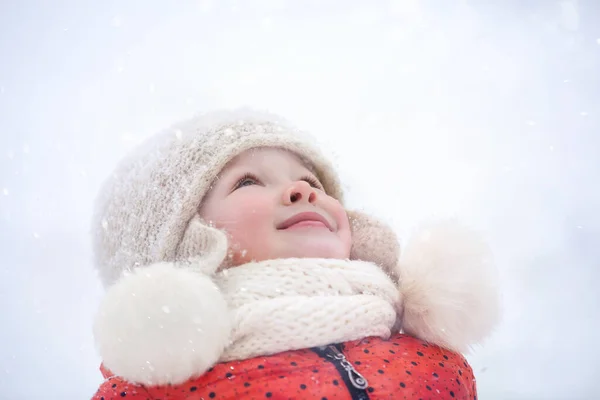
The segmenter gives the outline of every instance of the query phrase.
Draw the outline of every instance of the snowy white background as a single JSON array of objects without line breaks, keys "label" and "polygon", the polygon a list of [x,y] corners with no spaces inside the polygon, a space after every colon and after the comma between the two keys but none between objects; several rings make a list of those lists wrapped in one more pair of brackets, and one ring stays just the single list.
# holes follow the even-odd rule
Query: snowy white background
[{"label": "snowy white background", "polygon": [[600,373],[598,264],[600,143],[600,4],[595,0],[492,0],[296,1],[274,0],[246,1],[27,1],[5,0],[0,3],[0,247],[0,399],[89,399],[101,381],[91,333],[92,318],[103,292],[91,265],[89,222],[94,195],[119,158],[143,138],[197,112],[242,105],[271,109],[316,135],[329,148],[347,186],[350,204],[386,219],[405,235],[418,221],[432,215],[458,215],[487,234],[496,253],[504,294],[505,319],[492,338],[469,357],[477,376],[481,399],[571,399],[598,398],[597,383]]}]

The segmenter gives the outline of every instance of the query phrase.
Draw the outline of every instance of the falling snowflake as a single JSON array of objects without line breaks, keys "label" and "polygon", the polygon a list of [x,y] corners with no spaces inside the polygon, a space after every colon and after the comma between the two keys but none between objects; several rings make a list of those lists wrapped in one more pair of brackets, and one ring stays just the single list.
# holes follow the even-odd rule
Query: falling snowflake
[{"label": "falling snowflake", "polygon": [[9,190],[7,188],[3,188],[3,193],[6,197],[9,193]]},{"label": "falling snowflake", "polygon": [[108,223],[106,219],[103,219],[101,223],[102,228],[106,230],[108,227]]},{"label": "falling snowflake", "polygon": [[171,313],[170,312],[170,308],[167,306],[165,305],[161,307],[162,311],[167,314]]},{"label": "falling snowflake", "polygon": [[122,73],[124,71],[124,67],[123,64],[124,64],[122,60],[117,60],[114,65],[114,67],[117,73]]},{"label": "falling snowflake", "polygon": [[113,17],[112,21],[111,21],[113,26],[118,28],[119,27],[122,25],[122,21],[121,17],[117,15]]},{"label": "falling snowflake", "polygon": [[273,26],[273,20],[269,17],[264,17],[261,22],[262,29],[267,30],[271,30]]},{"label": "falling snowflake", "polygon": [[199,4],[200,11],[204,13],[210,12],[213,6],[213,5],[211,0],[201,0]]},{"label": "falling snowflake", "polygon": [[148,364],[148,368],[150,371],[154,371],[154,367],[153,366],[150,362],[151,361],[146,361],[147,366]]},{"label": "falling snowflake", "polygon": [[228,128],[224,130],[224,135],[228,137],[233,135],[234,134],[234,130],[230,128]]}]

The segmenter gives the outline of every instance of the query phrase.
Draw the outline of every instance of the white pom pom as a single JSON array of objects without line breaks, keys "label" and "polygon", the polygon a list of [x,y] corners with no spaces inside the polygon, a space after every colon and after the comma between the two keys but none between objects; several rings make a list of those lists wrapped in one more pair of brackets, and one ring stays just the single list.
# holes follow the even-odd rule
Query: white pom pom
[{"label": "white pom pom", "polygon": [[135,270],[132,274],[122,278],[107,291],[94,324],[94,334],[98,350],[106,368],[129,381],[149,385],[176,384],[184,382],[192,377],[200,375],[217,362],[228,342],[231,329],[231,323],[226,303],[215,284],[205,275],[176,267],[171,263],[160,263]]},{"label": "white pom pom", "polygon": [[408,244],[401,259],[399,271],[400,281],[400,290],[403,296],[403,313],[402,328],[407,333],[449,349],[464,353],[488,336],[499,319],[499,296],[496,286],[496,272],[491,260],[490,251],[479,235],[452,221],[443,221],[421,227]]}]

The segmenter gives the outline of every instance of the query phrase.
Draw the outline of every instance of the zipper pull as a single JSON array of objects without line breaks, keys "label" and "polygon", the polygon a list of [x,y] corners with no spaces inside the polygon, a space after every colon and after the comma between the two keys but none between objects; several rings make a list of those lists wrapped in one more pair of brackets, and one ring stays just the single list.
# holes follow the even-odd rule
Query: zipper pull
[{"label": "zipper pull", "polygon": [[365,389],[368,387],[368,383],[366,379],[359,373],[355,369],[353,365],[347,360],[342,352],[338,350],[335,345],[331,345],[327,347],[326,355],[330,358],[339,362],[342,367],[347,371],[349,379],[351,383],[355,388],[360,389]]}]

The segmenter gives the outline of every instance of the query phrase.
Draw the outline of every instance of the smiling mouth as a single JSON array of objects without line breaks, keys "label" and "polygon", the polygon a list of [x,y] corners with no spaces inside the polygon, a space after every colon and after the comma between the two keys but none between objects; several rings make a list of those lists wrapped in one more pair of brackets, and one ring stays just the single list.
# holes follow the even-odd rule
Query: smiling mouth
[{"label": "smiling mouth", "polygon": [[278,226],[277,227],[278,230],[283,230],[305,228],[326,228],[331,231],[333,230],[329,222],[321,215],[317,213],[313,212],[305,212],[303,213],[299,213],[288,219]]},{"label": "smiling mouth", "polygon": [[329,229],[323,222],[317,221],[300,221],[284,229],[287,230],[291,230],[305,228],[324,228],[329,230]]}]

